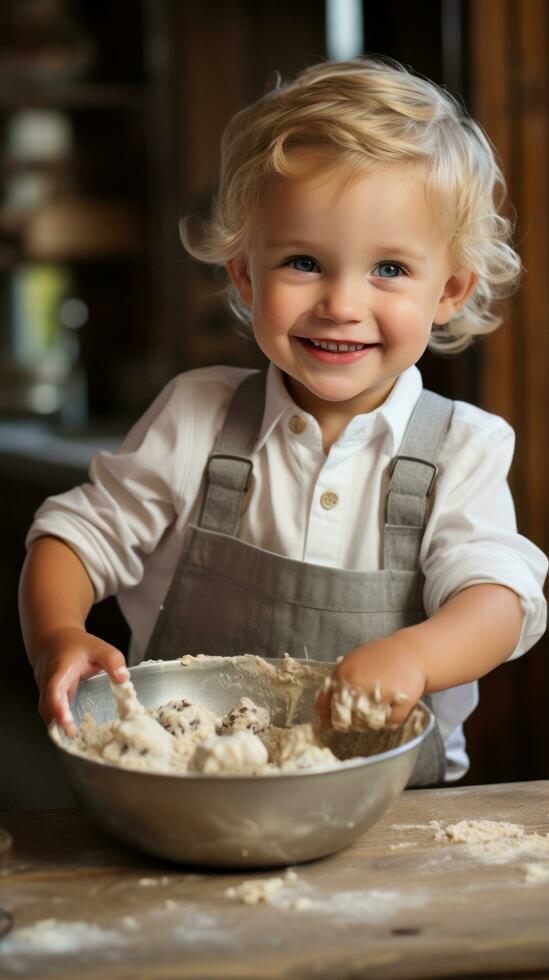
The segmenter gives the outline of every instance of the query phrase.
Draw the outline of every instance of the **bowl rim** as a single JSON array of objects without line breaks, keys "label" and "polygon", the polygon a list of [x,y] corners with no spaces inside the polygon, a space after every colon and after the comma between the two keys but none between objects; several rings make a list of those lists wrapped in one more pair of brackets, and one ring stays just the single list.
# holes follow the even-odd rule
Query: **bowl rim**
[{"label": "bowl rim", "polygon": [[[85,756],[66,747],[65,736],[60,726],[53,720],[48,727],[48,734],[55,747],[62,753],[64,757],[114,772],[157,779],[186,780],[217,783],[223,781],[252,783],[258,781],[302,778],[320,776],[328,774],[335,776],[357,769],[365,768],[397,757],[410,751],[428,737],[435,725],[435,717],[432,709],[420,699],[414,707],[421,706],[427,717],[427,723],[421,732],[401,745],[373,755],[341,760],[339,766],[316,766],[312,769],[276,772],[269,771],[262,774],[226,773],[213,774],[194,772],[153,772],[114,765],[104,760]],[[196,664],[182,664],[179,657],[169,661],[161,660],[147,660],[129,668],[130,679],[135,673],[177,665],[184,667],[195,666],[214,666],[211,661],[242,659],[235,657],[213,657],[205,656]],[[105,671],[100,672],[80,682],[87,685],[105,681],[107,675]],[[325,667],[329,662],[290,658],[300,663]],[[269,664],[284,663],[284,658],[262,658]],[[248,656],[255,659],[255,655],[241,655]]]}]

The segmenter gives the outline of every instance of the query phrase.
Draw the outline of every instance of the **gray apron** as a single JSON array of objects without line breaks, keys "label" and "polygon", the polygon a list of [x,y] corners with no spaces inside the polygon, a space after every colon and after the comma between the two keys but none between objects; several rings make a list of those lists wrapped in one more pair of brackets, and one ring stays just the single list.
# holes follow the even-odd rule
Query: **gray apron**
[{"label": "gray apron", "polygon": [[[422,598],[423,578],[418,561],[429,499],[437,473],[436,461],[447,431],[453,408],[452,401],[423,390],[411,417],[398,455],[391,460],[385,506],[384,557],[382,570],[365,572],[321,566],[274,554],[240,540],[237,535],[244,495],[250,489],[253,467],[252,458],[264,412],[266,372],[260,371],[248,376],[235,391],[222,428],[206,467],[203,504],[198,524],[187,526],[181,556],[154,628],[145,657],[152,659],[172,659],[184,654],[231,655],[246,653],[279,658],[286,654],[303,659],[306,649],[311,659],[332,662],[359,645],[425,620]],[[424,743],[408,786],[425,786],[444,782],[445,754],[438,724]]]}]

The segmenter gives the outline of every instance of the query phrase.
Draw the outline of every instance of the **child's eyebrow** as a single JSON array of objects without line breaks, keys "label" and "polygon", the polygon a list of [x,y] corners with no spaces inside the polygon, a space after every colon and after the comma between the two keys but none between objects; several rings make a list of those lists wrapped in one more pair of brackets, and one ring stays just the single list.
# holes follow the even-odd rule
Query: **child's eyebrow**
[{"label": "child's eyebrow", "polygon": [[418,251],[397,245],[379,245],[376,250],[382,253],[396,257],[402,257],[424,262],[427,261],[427,254],[423,251]]},{"label": "child's eyebrow", "polygon": [[[400,257],[414,260],[422,262],[426,262],[428,257],[424,251],[417,251],[403,246],[395,245],[380,245],[375,247],[375,251],[381,254],[389,256],[393,258]],[[300,241],[274,241],[266,243],[265,247],[270,250],[281,249],[301,249],[310,252],[315,252],[316,246],[310,242]]]},{"label": "child's eyebrow", "polygon": [[310,251],[315,249],[315,246],[311,243],[303,241],[276,241],[272,242],[267,242],[265,247],[268,249],[276,249],[295,248],[306,249]]}]

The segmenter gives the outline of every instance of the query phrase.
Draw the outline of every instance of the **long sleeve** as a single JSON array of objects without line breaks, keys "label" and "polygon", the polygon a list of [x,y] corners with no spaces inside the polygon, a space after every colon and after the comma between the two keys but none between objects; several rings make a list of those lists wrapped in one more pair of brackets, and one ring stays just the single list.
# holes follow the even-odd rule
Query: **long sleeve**
[{"label": "long sleeve", "polygon": [[503,420],[458,402],[455,409],[455,415],[442,455],[437,489],[424,540],[420,559],[425,576],[424,602],[427,614],[431,615],[450,597],[466,587],[482,583],[499,583],[518,593],[524,614],[521,636],[511,658],[517,657],[528,650],[543,634],[546,624],[546,607],[542,589],[547,570],[547,559],[535,545],[517,532],[514,508],[507,480],[514,449],[514,432]]},{"label": "long sleeve", "polygon": [[65,540],[79,556],[90,575],[98,601],[122,589],[131,588],[142,579],[145,557],[155,549],[166,529],[175,520],[178,491],[188,466],[192,433],[192,405],[175,381],[171,381],[128,435],[116,453],[99,452],[90,466],[90,481],[63,494],[48,498],[38,510],[27,538],[27,546],[41,534],[52,534]]}]

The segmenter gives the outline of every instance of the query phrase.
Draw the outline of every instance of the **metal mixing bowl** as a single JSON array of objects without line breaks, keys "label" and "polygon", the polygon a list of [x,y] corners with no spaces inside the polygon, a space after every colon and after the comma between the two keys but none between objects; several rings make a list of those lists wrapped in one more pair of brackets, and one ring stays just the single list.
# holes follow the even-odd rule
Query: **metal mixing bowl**
[{"label": "metal mixing bowl", "polygon": [[[434,725],[434,715],[422,704],[424,730],[401,745],[365,758],[352,758],[339,767],[263,775],[152,774],[120,768],[74,755],[67,748],[71,741],[53,724],[50,735],[61,752],[73,787],[84,808],[114,837],[153,855],[192,865],[241,868],[284,866],[326,856],[348,846],[376,822],[407,784],[423,741]],[[207,657],[184,667],[177,661],[143,663],[129,671],[140,700],[148,708],[182,697],[200,702],[222,716],[244,695],[270,710],[273,724],[285,726],[295,685],[278,683],[254,669],[256,658],[244,656],[231,658]],[[116,718],[116,709],[105,673],[81,683],[71,708],[78,724],[89,711],[97,723]],[[319,673],[301,682],[302,691],[292,722],[311,721],[314,716],[314,698],[319,685]],[[266,660],[279,673],[284,671],[284,660]],[[334,665],[308,662],[326,674]],[[352,749],[360,752],[360,737]]]}]

